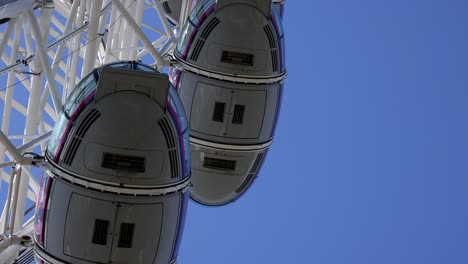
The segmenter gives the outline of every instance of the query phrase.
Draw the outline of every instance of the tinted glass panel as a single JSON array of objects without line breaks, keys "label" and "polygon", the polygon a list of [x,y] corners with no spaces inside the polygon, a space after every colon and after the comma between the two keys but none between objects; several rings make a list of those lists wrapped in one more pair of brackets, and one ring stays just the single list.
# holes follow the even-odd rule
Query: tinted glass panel
[{"label": "tinted glass panel", "polygon": [[47,151],[48,155],[53,158],[56,154],[59,145],[62,139],[65,135],[64,135],[68,120],[64,114],[60,114],[59,118],[56,123],[52,133],[49,139]]},{"label": "tinted glass panel", "polygon": [[44,216],[47,204],[48,194],[50,189],[51,179],[46,173],[43,173],[39,187],[39,190],[36,203],[35,216],[34,235],[36,240],[41,244],[43,243],[44,225]]},{"label": "tinted glass panel", "polygon": [[202,1],[196,5],[191,13],[191,14],[189,19],[196,25],[197,25],[199,21],[203,16],[208,9],[214,5],[216,1],[214,0],[209,0],[205,1]]},{"label": "tinted glass panel", "polygon": [[210,12],[206,12],[214,5],[216,1],[214,0],[208,0],[206,1],[202,1],[197,4],[194,8],[188,20],[185,24],[182,32],[181,37],[177,46],[177,53],[183,56],[187,55],[186,54],[186,49],[189,41],[194,30],[196,30],[200,23],[203,17],[208,15],[208,13],[211,13],[213,9],[210,10]]},{"label": "tinted glass panel", "polygon": [[96,88],[96,82],[94,72],[87,76],[80,82],[67,99],[67,101],[63,109],[66,114],[70,117],[74,114],[77,109],[87,98]]},{"label": "tinted glass panel", "polygon": [[179,41],[177,45],[177,53],[181,55],[186,55],[185,52],[191,35],[195,28],[190,22],[187,22],[184,27],[183,31],[181,35],[181,39]]},{"label": "tinted glass panel", "polygon": [[271,10],[271,14],[275,28],[277,28],[279,34],[278,38],[279,38],[284,34],[283,32],[282,21],[280,15],[275,7],[272,4]]}]

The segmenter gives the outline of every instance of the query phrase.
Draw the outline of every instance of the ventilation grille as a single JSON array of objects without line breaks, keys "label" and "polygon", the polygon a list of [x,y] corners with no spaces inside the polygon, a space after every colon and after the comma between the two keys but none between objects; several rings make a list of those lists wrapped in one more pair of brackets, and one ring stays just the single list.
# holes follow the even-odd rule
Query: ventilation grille
[{"label": "ventilation grille", "polygon": [[95,219],[94,230],[93,232],[92,243],[100,245],[106,245],[107,241],[107,237],[108,231],[109,221],[105,220],[97,219]]},{"label": "ventilation grille", "polygon": [[205,27],[196,43],[191,55],[190,59],[196,61],[198,58],[202,48],[204,45],[205,41],[209,35],[210,35],[213,30],[220,22],[220,21],[217,17],[213,17],[208,23],[206,27]]},{"label": "ventilation grille", "polygon": [[243,183],[234,191],[237,193],[239,193],[243,191],[248,185],[252,180],[252,179],[255,174],[253,173],[249,173],[247,177]]},{"label": "ventilation grille", "polygon": [[267,25],[263,27],[266,34],[270,45],[272,60],[272,70],[274,71],[278,71],[279,69],[278,60],[278,56],[275,38],[274,37],[273,32],[270,26],[268,25]]},{"label": "ventilation grille", "polygon": [[141,173],[145,172],[145,157],[132,156],[124,155],[113,153],[108,153],[104,152],[102,160],[101,167],[109,169],[124,171],[133,172],[141,172]]},{"label": "ventilation grille", "polygon": [[174,138],[172,130],[168,120],[164,117],[158,123],[158,124],[163,132],[168,148],[168,152],[171,171],[171,178],[178,178],[180,173],[179,170],[179,160],[176,148],[176,139]]},{"label": "ventilation grille", "polygon": [[245,105],[238,105],[236,104],[235,106],[234,113],[232,121],[233,124],[241,124],[243,123],[243,119],[244,115]]},{"label": "ventilation grille", "polygon": [[133,239],[134,233],[135,224],[131,223],[121,223],[120,228],[120,235],[118,245],[118,247],[123,248],[131,248],[132,246]]},{"label": "ventilation grille", "polygon": [[243,183],[237,188],[235,192],[238,193],[242,192],[252,181],[253,178],[256,174],[259,167],[263,159],[264,153],[259,153],[248,175]]},{"label": "ventilation grille", "polygon": [[238,65],[249,66],[254,66],[254,55],[252,54],[236,52],[228,51],[224,51],[223,49],[221,58],[221,62]]},{"label": "ventilation grille", "polygon": [[178,161],[177,152],[175,149],[169,151],[169,157],[171,169],[171,177],[174,178],[178,178],[179,176],[179,165]]},{"label": "ventilation grille", "polygon": [[83,138],[90,127],[100,116],[101,115],[99,111],[95,109],[92,109],[83,119],[80,123],[73,136],[65,154],[63,162],[65,164],[70,166],[81,143],[82,139]]},{"label": "ventilation grille", "polygon": [[168,149],[175,148],[176,144],[175,145],[175,140],[170,126],[168,121],[165,117],[161,119],[160,119],[158,123],[158,124],[163,132],[168,148]]},{"label": "ventilation grille", "polygon": [[223,122],[224,120],[224,115],[225,103],[217,102],[215,102],[215,103],[212,120],[218,122]]},{"label": "ventilation grille", "polygon": [[277,51],[273,49],[271,50],[272,62],[272,70],[274,71],[278,71],[279,69],[278,63],[277,52]]},{"label": "ventilation grille", "polygon": [[234,171],[236,167],[236,160],[228,160],[206,157],[204,158],[203,167],[217,170],[232,171]]},{"label": "ventilation grille", "polygon": [[260,164],[261,164],[264,154],[265,153],[259,153],[257,156],[256,160],[249,173],[256,173],[258,169]]},{"label": "ventilation grille", "polygon": [[171,14],[172,12],[167,1],[165,2],[163,2],[163,6],[164,10],[166,13],[167,14]]}]

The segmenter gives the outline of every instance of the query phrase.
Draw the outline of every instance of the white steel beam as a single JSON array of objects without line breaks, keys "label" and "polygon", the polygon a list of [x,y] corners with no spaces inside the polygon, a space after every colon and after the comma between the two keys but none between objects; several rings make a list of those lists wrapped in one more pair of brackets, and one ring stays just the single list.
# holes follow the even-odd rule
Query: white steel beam
[{"label": "white steel beam", "polygon": [[116,37],[118,40],[118,27],[115,25],[118,20],[117,21],[118,16],[118,12],[116,8],[112,8],[111,11],[110,21],[108,31],[108,36],[106,42],[106,52],[104,60],[104,64],[110,63],[112,61],[111,58],[113,49],[117,48],[116,44]]},{"label": "white steel beam", "polygon": [[[77,68],[79,57],[79,50],[81,46],[81,37],[80,35],[76,35],[72,41],[71,47],[72,49],[73,55],[71,60],[71,64],[70,75],[68,76],[68,80],[67,85],[63,88],[67,91],[71,91],[74,89],[75,85],[76,78],[77,72]],[[84,22],[84,17],[86,8],[86,4],[87,0],[81,0],[80,3],[77,20],[76,23],[77,27],[82,26]]]},{"label": "white steel beam", "polygon": [[[171,27],[169,25],[167,19],[160,19],[164,28],[166,33],[165,35],[169,37],[174,37],[174,34]],[[163,13],[162,7],[160,1],[154,0],[153,1],[153,6],[156,10],[157,12],[159,17],[162,18],[164,17],[164,11]]]},{"label": "white steel beam", "polygon": [[21,155],[21,154],[13,144],[3,132],[4,131],[0,131],[0,142],[5,148],[8,152],[13,158],[13,160],[18,162],[22,162],[23,158]]},{"label": "white steel beam", "polygon": [[52,132],[53,131],[49,131],[39,136],[37,136],[32,140],[28,142],[17,148],[17,150],[20,154],[21,153],[25,152],[31,149],[45,141],[48,140]]},{"label": "white steel beam", "polygon": [[169,63],[163,60],[163,59],[156,49],[154,48],[149,40],[143,32],[140,27],[131,16],[119,0],[113,0],[114,5],[120,12],[124,17],[128,23],[132,26],[135,31],[135,32],[139,37],[141,41],[145,44],[145,46],[156,60],[158,65],[163,66],[169,66]]},{"label": "white steel beam", "polygon": [[10,213],[11,201],[13,194],[15,182],[15,175],[13,172],[10,177],[9,185],[6,203],[3,209],[2,213],[0,217],[0,235],[4,235],[7,232],[8,228],[8,222]]},{"label": "white steel beam", "polygon": [[5,48],[9,41],[11,32],[12,31],[14,26],[16,23],[16,19],[14,18],[9,21],[11,22],[9,22],[6,30],[2,37],[2,41],[0,43],[0,54],[3,54]]},{"label": "white steel beam", "polygon": [[[62,58],[61,59],[66,43],[67,42],[62,42],[58,47],[58,48],[55,54],[52,64],[52,73],[54,78],[54,82],[56,79],[57,69]],[[46,106],[50,90],[50,87],[48,79],[45,86],[45,89],[41,97],[41,100],[40,105],[41,103],[40,109],[42,109],[41,113],[43,112]],[[67,20],[64,30],[63,35],[68,35],[71,31],[72,24],[74,23],[75,17],[76,16],[72,15]],[[77,1],[74,1],[71,7],[70,12],[71,14],[76,14],[80,1],[76,0]],[[62,83],[62,87],[65,86],[65,82],[64,79]]]},{"label": "white steel beam", "polygon": [[100,12],[102,4],[102,0],[93,0],[90,4],[90,11],[88,8],[89,16],[88,23],[89,23],[88,27],[87,38],[87,44],[85,50],[85,55],[81,75],[82,77],[88,74],[94,67],[97,55],[97,44],[99,44],[99,41],[98,31]]},{"label": "white steel beam", "polygon": [[[135,35],[130,24],[127,20],[122,20],[123,23],[121,27],[120,38],[120,48],[125,48],[130,46],[132,39],[133,36]],[[135,0],[124,0],[125,2],[126,10],[130,15],[132,17],[134,16],[135,4],[134,6]],[[120,52],[120,60],[130,60],[129,56],[130,52]]]},{"label": "white steel beam", "polygon": [[[6,131],[7,135],[9,130],[10,116],[12,105],[14,88],[13,85],[16,76],[16,72],[9,72],[7,79],[7,88],[5,92],[4,99],[4,107],[3,111],[2,120],[1,133],[0,137],[5,136],[2,131]],[[21,31],[21,18],[19,19],[13,19],[13,21],[10,21],[9,28],[14,26],[14,31],[12,51],[11,51],[9,64],[12,64],[16,59],[20,39]],[[0,162],[3,162],[5,158],[5,153],[2,151],[0,154]],[[10,143],[9,148],[11,149],[12,145],[10,140],[6,141],[5,139],[5,144]],[[1,219],[0,222],[0,234],[3,234],[2,229]],[[5,173],[2,168],[0,172],[2,175]],[[0,188],[2,181],[0,178]],[[14,153],[15,156],[20,153]],[[6,38],[4,39],[9,39],[9,36]],[[9,35],[9,32],[5,35]]]},{"label": "white steel beam", "polygon": [[[42,68],[46,74],[46,77],[49,83],[50,90],[55,110],[57,114],[60,112],[62,105],[57,90],[49,61],[43,43],[39,27],[36,19],[33,13],[30,10],[27,14],[32,27],[32,32],[36,41],[36,53],[38,54],[43,66]],[[40,98],[38,94],[38,100]],[[30,105],[27,109],[29,110]],[[39,101],[37,103],[39,106]],[[36,111],[38,109],[33,109]],[[30,90],[33,92],[33,89]]]},{"label": "white steel beam", "polygon": [[[137,2],[135,14],[135,22],[139,25],[141,25],[142,21],[144,8],[145,2],[144,0],[137,0]],[[138,45],[138,36],[135,34],[134,33],[132,39],[131,43],[131,47],[137,47]],[[130,52],[130,59],[132,60],[136,60],[137,53],[137,49],[135,49]]]}]

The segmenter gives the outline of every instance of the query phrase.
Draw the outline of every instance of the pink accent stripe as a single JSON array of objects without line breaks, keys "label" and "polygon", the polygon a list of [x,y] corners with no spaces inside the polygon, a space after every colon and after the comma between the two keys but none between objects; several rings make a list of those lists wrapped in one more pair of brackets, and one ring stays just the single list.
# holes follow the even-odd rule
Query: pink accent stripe
[{"label": "pink accent stripe", "polygon": [[186,174],[185,160],[185,148],[183,140],[183,136],[181,124],[180,124],[178,116],[174,109],[170,103],[169,99],[168,102],[168,108],[171,115],[176,124],[177,129],[179,137],[179,144],[181,147],[181,151],[182,161],[181,159],[182,167],[182,178],[185,178]]},{"label": "pink accent stripe", "polygon": [[[36,216],[37,216],[41,209],[41,206],[40,202],[43,195],[43,191],[42,189],[44,185],[44,182],[45,178],[43,177],[41,177],[41,179],[40,183],[38,187],[39,187],[38,194],[36,200]],[[35,234],[39,233],[37,221],[39,219],[36,219],[34,227],[34,230]]]},{"label": "pink accent stripe", "polygon": [[78,107],[70,118],[70,120],[68,120],[67,125],[65,132],[62,136],[61,140],[60,141],[59,147],[54,157],[54,161],[57,162],[63,147],[65,141],[74,120],[81,112],[84,108],[91,100],[95,96],[96,90],[95,90],[89,94],[85,99]]},{"label": "pink accent stripe", "polygon": [[169,77],[171,82],[174,87],[175,90],[178,91],[178,86],[181,73],[182,72],[174,68],[171,68],[169,71]]},{"label": "pink accent stripe", "polygon": [[179,88],[178,86],[181,74],[181,71],[177,70],[176,71],[176,78],[175,82],[174,87],[176,90],[177,92]]},{"label": "pink accent stripe", "polygon": [[213,11],[216,4],[216,2],[215,2],[206,10],[200,18],[195,28],[192,32],[190,37],[183,54],[181,58],[186,59],[187,55],[189,49],[192,44],[194,37],[198,30],[198,29],[202,23],[211,12]]}]

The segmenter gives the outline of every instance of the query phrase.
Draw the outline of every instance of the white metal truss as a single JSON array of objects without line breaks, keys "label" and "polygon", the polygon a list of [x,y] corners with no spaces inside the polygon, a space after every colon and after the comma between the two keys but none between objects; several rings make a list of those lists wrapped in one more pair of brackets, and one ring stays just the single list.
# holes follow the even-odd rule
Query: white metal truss
[{"label": "white metal truss", "polygon": [[33,214],[31,204],[35,203],[39,187],[37,171],[31,167],[39,161],[38,157],[44,152],[48,138],[64,102],[67,96],[79,81],[95,67],[118,60],[129,60],[142,61],[161,70],[170,65],[171,61],[165,60],[174,48],[177,40],[179,29],[188,14],[189,0],[183,0],[180,21],[175,25],[169,24],[160,2],[173,0],[69,0],[41,1],[35,0],[34,7],[0,25],[0,109],[3,107],[0,140],[0,263],[8,263],[17,257],[21,246],[27,246],[29,242],[20,236],[32,234]]}]

